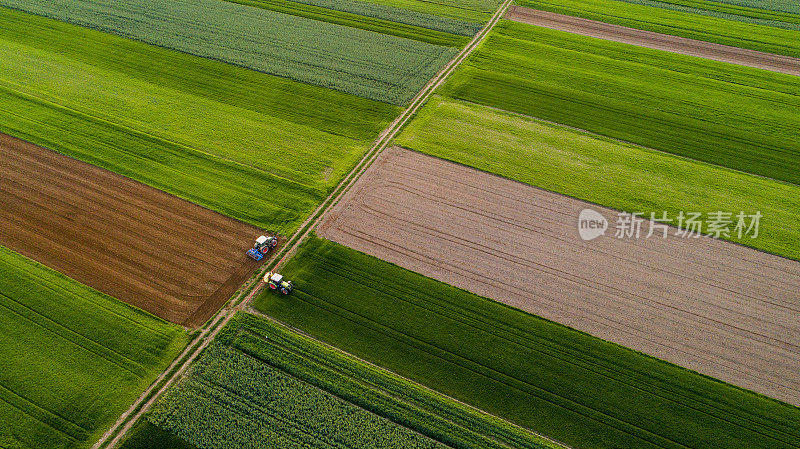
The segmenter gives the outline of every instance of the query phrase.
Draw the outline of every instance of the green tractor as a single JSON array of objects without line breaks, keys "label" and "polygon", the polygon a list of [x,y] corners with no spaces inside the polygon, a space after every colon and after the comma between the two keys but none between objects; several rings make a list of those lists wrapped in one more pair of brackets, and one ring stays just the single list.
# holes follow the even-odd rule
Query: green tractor
[{"label": "green tractor", "polygon": [[264,282],[267,283],[272,290],[279,290],[282,294],[288,295],[293,290],[293,286],[292,282],[285,279],[283,275],[273,272],[268,272],[264,277]]}]

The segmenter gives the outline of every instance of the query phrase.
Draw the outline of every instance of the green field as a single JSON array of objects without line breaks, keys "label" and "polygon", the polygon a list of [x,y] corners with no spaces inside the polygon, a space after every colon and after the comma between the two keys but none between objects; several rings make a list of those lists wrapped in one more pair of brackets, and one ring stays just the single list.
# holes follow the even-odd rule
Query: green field
[{"label": "green field", "polygon": [[[376,26],[375,31],[396,35],[441,45],[446,45],[433,41],[420,39],[415,35],[424,33],[420,29],[430,31],[437,31],[448,34],[452,34],[464,37],[471,37],[482,28],[482,24],[428,14],[391,6],[377,4],[361,0],[229,0],[237,3],[250,4],[268,9],[287,8],[286,12],[297,15],[303,15],[302,11],[316,11],[326,16],[317,19],[332,22],[332,18],[341,18],[342,22],[333,22],[364,29],[373,29],[365,26]],[[411,26],[410,30],[418,30],[405,34],[399,34],[405,29],[401,25]],[[467,42],[462,38],[459,42]],[[344,18],[350,18],[345,23]],[[452,35],[449,39],[456,39]],[[427,33],[433,36],[438,34]]]},{"label": "green field", "polygon": [[[280,448],[291,447],[436,448],[440,447],[542,449],[554,446],[528,432],[490,415],[482,413],[383,370],[365,363],[264,319],[240,313],[226,327],[193,367],[189,377],[171,389],[162,397],[149,418],[149,426],[157,426],[159,439],[172,443],[162,430],[168,430],[190,444],[208,448],[273,447]],[[134,435],[127,447],[135,448],[139,439]]]},{"label": "green field", "polygon": [[382,129],[399,113],[400,108],[371,100],[153,46],[53,20],[0,8],[0,130],[111,170],[250,223],[284,233],[291,232],[354,165]]},{"label": "green field", "polygon": [[629,3],[650,6],[672,10],[679,11],[731,20],[795,30],[800,30],[800,15],[756,7],[752,7],[702,0],[620,0]]},{"label": "green field", "polygon": [[773,11],[784,12],[796,14],[800,14],[800,3],[794,0],[719,0],[720,3],[743,6],[747,7],[772,10]]},{"label": "green field", "polygon": [[[463,47],[470,39],[465,35],[458,35],[427,28],[379,18],[370,17],[358,14],[306,4],[288,0],[227,0],[232,2],[312,19],[356,28],[442,46],[455,47]],[[353,3],[369,4],[362,2],[353,0]],[[469,25],[465,21],[463,25]]]},{"label": "green field", "polygon": [[0,448],[86,448],[91,446],[99,437],[174,358],[189,340],[182,329],[100,293],[0,246],[0,381]]},{"label": "green field", "polygon": [[[796,57],[800,57],[800,32],[796,21],[800,16],[794,15],[780,16],[788,22],[736,16],[740,21],[700,15],[695,13],[667,9],[615,0],[517,0],[517,3],[523,6],[645,30],[766,52]],[[762,24],[744,22],[745,19],[751,22],[771,23],[771,26]]]},{"label": "green field", "polygon": [[498,8],[502,1],[500,0],[437,0],[433,1],[429,0],[360,0],[368,3],[404,9],[420,13],[433,15],[480,24],[488,21],[494,11]]},{"label": "green field", "polygon": [[578,448],[788,448],[800,445],[800,409],[732,386],[447,285],[336,244],[312,237],[281,271],[296,284],[291,296],[276,295],[269,290],[257,298],[255,305],[261,311],[340,348],[443,393]]},{"label": "green field", "polygon": [[552,191],[624,211],[641,212],[648,218],[653,211],[658,217],[665,210],[670,218],[682,211],[716,211],[762,213],[758,238],[732,236],[731,240],[780,255],[800,260],[800,228],[794,224],[800,221],[800,187],[650,150],[484,106],[434,96],[397,138],[397,143],[404,147],[470,166]]},{"label": "green field", "polygon": [[660,150],[800,185],[800,141],[797,137],[800,121],[800,77],[782,74],[586,37],[504,20],[448,81],[441,92],[448,96],[545,119]]},{"label": "green field", "polygon": [[151,44],[233,64],[284,77],[337,90],[375,100],[401,105],[411,100],[436,72],[457,53],[455,49],[305,18],[219,0],[193,0],[175,1],[153,0],[130,0],[123,2],[111,0],[6,0],[4,5],[25,11],[128,37]]}]

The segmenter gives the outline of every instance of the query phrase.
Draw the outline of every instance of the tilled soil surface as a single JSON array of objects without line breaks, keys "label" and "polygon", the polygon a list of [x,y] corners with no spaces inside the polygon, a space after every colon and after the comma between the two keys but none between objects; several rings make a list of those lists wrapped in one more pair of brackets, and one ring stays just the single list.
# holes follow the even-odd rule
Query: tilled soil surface
[{"label": "tilled soil surface", "polygon": [[199,326],[214,314],[254,272],[261,265],[245,255],[261,230],[111,172],[0,133],[0,244],[61,272],[78,281],[170,321],[190,326]]},{"label": "tilled soil surface", "polygon": [[664,50],[672,52],[774,71],[794,75],[800,75],[800,59],[730,46],[646,31],[602,22],[516,6],[512,6],[504,18],[516,21],[552,29],[660,50]]},{"label": "tilled soil surface", "polygon": [[[647,225],[640,239],[614,237],[618,212],[445,161],[396,147],[386,150],[322,221],[317,234],[420,273],[665,360],[796,405],[800,405],[800,263],[711,238],[647,237]],[[578,215],[585,207],[598,211],[610,222],[606,235],[584,242],[578,234]]]}]

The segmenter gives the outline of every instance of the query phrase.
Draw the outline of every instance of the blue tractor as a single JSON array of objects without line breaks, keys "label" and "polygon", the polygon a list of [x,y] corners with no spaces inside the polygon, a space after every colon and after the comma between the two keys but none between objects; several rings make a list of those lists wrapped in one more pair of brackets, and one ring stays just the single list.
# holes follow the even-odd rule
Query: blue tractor
[{"label": "blue tractor", "polygon": [[256,241],[253,247],[247,251],[247,255],[253,259],[259,261],[263,259],[264,255],[268,252],[273,248],[277,246],[278,242],[277,237],[268,237],[261,235]]}]

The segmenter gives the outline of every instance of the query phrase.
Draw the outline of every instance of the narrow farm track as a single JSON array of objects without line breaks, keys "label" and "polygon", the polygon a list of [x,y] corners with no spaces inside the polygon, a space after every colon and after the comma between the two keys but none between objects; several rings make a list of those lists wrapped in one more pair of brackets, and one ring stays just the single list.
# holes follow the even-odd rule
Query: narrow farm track
[{"label": "narrow farm track", "polygon": [[0,145],[3,155],[0,165],[0,210],[1,244],[61,272],[78,281],[170,321],[190,326],[198,326],[206,321],[258,267],[257,263],[241,259],[258,229],[111,172],[12,137],[0,134]]},{"label": "narrow farm track", "polygon": [[304,221],[296,232],[287,239],[285,245],[275,259],[268,261],[257,275],[242,285],[242,293],[234,298],[202,327],[194,341],[152,385],[145,391],[104,435],[93,445],[92,449],[113,448],[121,442],[136,422],[174,382],[182,376],[188,367],[224,326],[238,311],[247,310],[253,298],[259,293],[263,285],[259,278],[269,270],[277,270],[299,247],[303,241],[323,218],[325,213],[332,208],[389,144],[399,131],[447,78],[479,45],[503,16],[514,0],[505,0],[482,30],[449,62],[425,86],[414,98],[406,109],[380,134],[368,152],[316,210]]},{"label": "narrow farm track", "polygon": [[[318,235],[442,281],[733,384],[800,406],[800,263],[727,242],[704,237],[696,239],[679,238],[621,239],[613,238],[617,212],[398,147],[386,151],[318,227]],[[584,207],[600,211],[612,225],[607,236],[583,242],[577,234],[577,217]]]},{"label": "narrow farm track", "polygon": [[552,29],[608,40],[676,53],[773,71],[787,74],[800,76],[800,59],[796,58],[757,51],[642,30],[581,18],[517,6],[512,6],[506,14],[506,19]]}]

